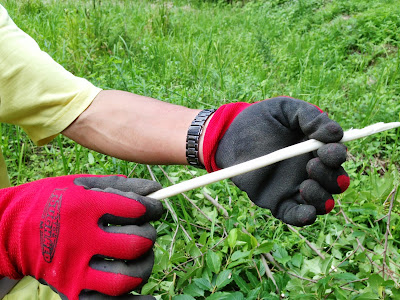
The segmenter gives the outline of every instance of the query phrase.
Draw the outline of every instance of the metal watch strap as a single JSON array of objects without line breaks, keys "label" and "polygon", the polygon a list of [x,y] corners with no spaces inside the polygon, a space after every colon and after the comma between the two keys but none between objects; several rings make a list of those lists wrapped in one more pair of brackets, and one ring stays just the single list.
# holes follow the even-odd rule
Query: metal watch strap
[{"label": "metal watch strap", "polygon": [[199,159],[199,140],[205,123],[211,114],[217,110],[215,109],[205,109],[200,112],[195,118],[192,122],[188,130],[186,142],[186,157],[189,165],[199,168],[205,168],[201,163]]}]

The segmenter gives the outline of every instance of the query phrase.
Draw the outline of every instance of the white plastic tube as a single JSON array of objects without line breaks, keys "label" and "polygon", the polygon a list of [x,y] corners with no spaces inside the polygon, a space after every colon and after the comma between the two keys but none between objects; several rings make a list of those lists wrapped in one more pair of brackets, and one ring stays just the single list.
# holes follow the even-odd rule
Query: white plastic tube
[{"label": "white plastic tube", "polygon": [[[211,173],[179,183],[157,191],[147,196],[159,200],[166,198],[197,188],[225,179],[229,178],[255,170],[275,163],[283,160],[314,151],[325,144],[314,139],[311,139],[304,142],[293,145],[276,151],[261,157],[257,158]],[[366,127],[361,129],[352,129],[345,132],[341,142],[342,143],[358,139],[391,129],[400,127],[400,122],[385,123],[381,122]]]}]

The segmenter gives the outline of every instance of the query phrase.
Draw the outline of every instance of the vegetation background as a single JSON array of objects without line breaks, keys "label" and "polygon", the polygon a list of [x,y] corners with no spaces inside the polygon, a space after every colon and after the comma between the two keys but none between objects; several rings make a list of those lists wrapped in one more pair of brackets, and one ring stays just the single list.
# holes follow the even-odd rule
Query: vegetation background
[{"label": "vegetation background", "polygon": [[[380,121],[400,121],[400,6],[398,0],[296,0],[222,1],[178,0],[165,1],[1,0],[18,26],[33,37],[48,54],[74,74],[85,77],[104,89],[120,89],[195,108],[212,108],[231,101],[256,101],[280,95],[287,95],[306,100],[323,108],[346,129],[362,127]],[[336,199],[336,207],[330,215],[319,217],[315,224],[304,228],[293,228],[274,219],[268,211],[254,206],[248,198],[227,180],[165,200],[166,213],[161,221],[154,223],[159,235],[155,247],[156,261],[152,277],[140,292],[155,295],[160,299],[188,300],[200,299],[400,299],[400,260],[399,131],[393,130],[368,138],[349,143],[349,158],[345,166],[352,179],[351,187]],[[45,147],[36,147],[18,127],[1,124],[1,145],[9,167],[12,183],[19,184],[44,177],[78,173],[109,174],[121,173],[133,177],[155,178],[165,186],[201,175],[204,171],[175,166],[148,166],[122,161],[90,151],[61,136]]]}]

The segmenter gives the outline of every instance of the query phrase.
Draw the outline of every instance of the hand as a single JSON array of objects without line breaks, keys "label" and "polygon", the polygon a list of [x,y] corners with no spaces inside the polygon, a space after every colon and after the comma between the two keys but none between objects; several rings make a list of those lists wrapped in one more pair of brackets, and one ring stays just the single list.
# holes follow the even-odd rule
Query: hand
[{"label": "hand", "polygon": [[[155,299],[150,296],[135,296],[125,294],[146,282],[150,275],[154,261],[152,247],[156,238],[156,230],[147,222],[158,220],[163,212],[162,204],[158,201],[144,196],[157,190],[162,186],[152,181],[115,176],[70,175],[61,177],[48,178],[18,186],[0,190],[0,274],[16,279],[28,274],[50,286],[64,299],[74,300],[81,299]],[[109,297],[123,294],[127,295],[116,297]]]},{"label": "hand", "polygon": [[280,149],[312,138],[328,144],[319,149],[316,156],[312,153],[302,155],[232,178],[233,182],[241,189],[247,193],[249,197],[256,205],[270,209],[273,215],[287,224],[302,226],[312,224],[318,214],[325,214],[332,210],[334,206],[333,193],[340,193],[347,189],[349,182],[349,177],[341,166],[346,159],[346,147],[338,143],[344,134],[342,128],[317,107],[304,101],[287,97],[278,97],[253,104],[243,103],[234,103],[222,106],[214,114],[207,127],[203,144],[203,151],[205,166],[209,172],[228,167],[275,151]]}]

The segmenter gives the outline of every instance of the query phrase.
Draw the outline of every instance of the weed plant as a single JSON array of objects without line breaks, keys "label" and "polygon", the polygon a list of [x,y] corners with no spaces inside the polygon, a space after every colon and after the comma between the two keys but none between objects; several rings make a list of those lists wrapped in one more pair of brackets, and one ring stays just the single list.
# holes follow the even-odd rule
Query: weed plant
[{"label": "weed plant", "polygon": [[[188,0],[154,1],[106,1],[2,0],[3,4],[19,27],[29,34],[57,61],[77,76],[83,76],[103,89],[119,89],[194,108],[213,108],[232,101],[252,102],[280,95],[288,95],[314,103],[325,110],[346,129],[361,127],[377,122],[400,121],[400,6],[397,0],[330,0],[212,1]],[[155,264],[152,276],[140,292],[155,295],[160,299],[188,300],[201,299],[400,299],[400,260],[399,131],[394,130],[348,144],[349,158],[345,166],[352,179],[351,187],[336,199],[336,208],[328,215],[319,217],[315,224],[300,229],[288,226],[273,218],[270,213],[251,204],[246,195],[227,180],[165,200],[166,213],[161,221],[154,223],[158,233],[155,249]],[[19,184],[44,177],[78,173],[107,174],[121,173],[132,177],[153,178],[165,186],[200,175],[205,172],[178,166],[146,166],[120,160],[91,151],[61,136],[44,147],[36,147],[18,127],[1,124],[1,146],[7,162],[12,183]],[[210,197],[216,199],[223,208],[218,208],[209,201]]]}]

